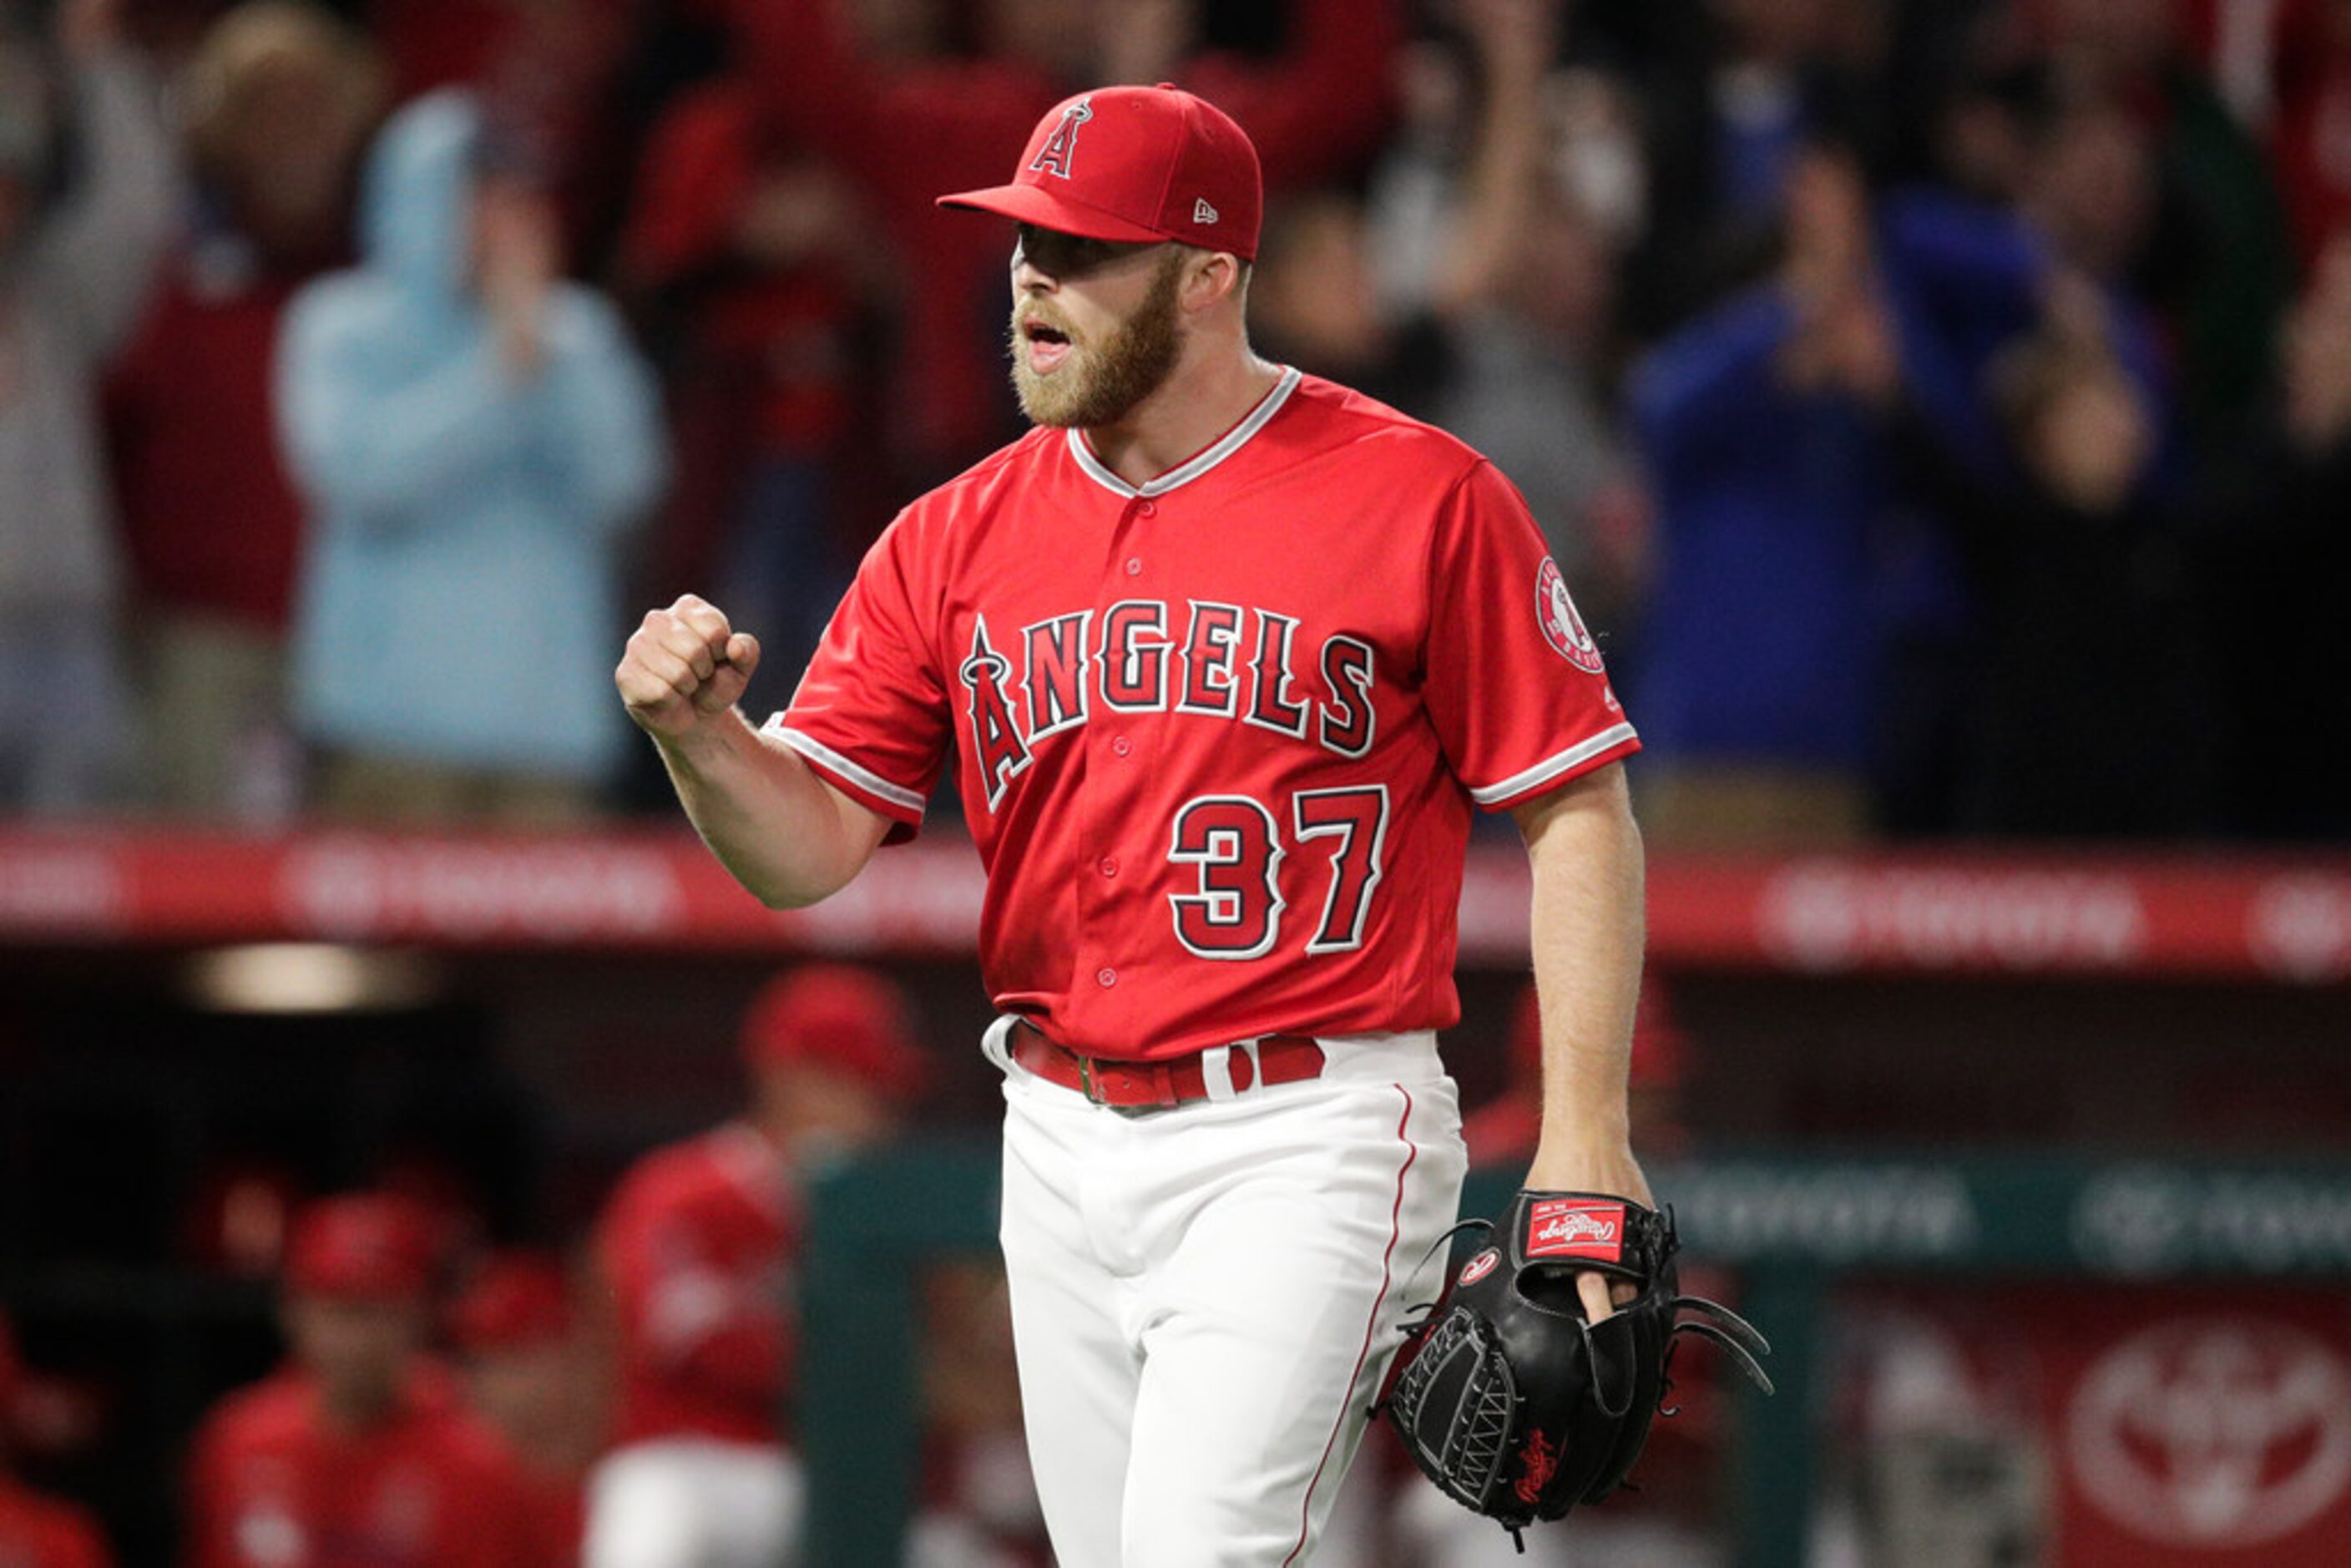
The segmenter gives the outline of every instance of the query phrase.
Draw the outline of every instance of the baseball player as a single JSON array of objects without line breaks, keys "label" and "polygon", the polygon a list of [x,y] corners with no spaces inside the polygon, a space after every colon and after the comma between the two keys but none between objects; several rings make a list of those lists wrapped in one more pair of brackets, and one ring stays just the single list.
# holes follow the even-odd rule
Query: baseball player
[{"label": "baseball player", "polygon": [[902,996],[882,977],[847,965],[810,965],[768,985],[753,1001],[740,1041],[754,1082],[748,1113],[693,1138],[653,1151],[622,1177],[599,1220],[594,1247],[617,1329],[621,1401],[613,1449],[591,1471],[583,1561],[588,1568],[770,1568],[798,1561],[802,1486],[799,1460],[778,1420],[791,1384],[797,1325],[790,1310],[792,1272],[802,1236],[801,1184],[807,1171],[894,1134],[902,1104],[920,1087],[923,1065]]},{"label": "baseball player", "polygon": [[608,1417],[599,1362],[575,1308],[573,1282],[560,1260],[526,1249],[490,1254],[477,1265],[446,1315],[449,1335],[470,1410],[498,1436],[516,1464],[540,1537],[554,1544],[564,1562],[577,1564],[585,1525],[584,1477],[603,1446]]},{"label": "baseball player", "polygon": [[454,1379],[422,1353],[437,1259],[429,1218],[405,1199],[369,1193],[322,1199],[298,1217],[287,1247],[281,1313],[292,1356],[284,1370],[225,1399],[208,1416],[190,1449],[184,1561],[193,1568],[318,1568],[360,1562],[387,1568],[547,1568],[565,1559],[560,1544],[540,1536],[518,1472],[493,1433],[463,1410]]},{"label": "baseball player", "polygon": [[99,1521],[80,1505],[35,1490],[13,1474],[7,1445],[21,1373],[7,1317],[0,1314],[0,1563],[8,1568],[109,1568],[114,1559]]},{"label": "baseball player", "polygon": [[[1441,1269],[1418,1269],[1454,1219],[1464,1161],[1456,1094],[1434,1033],[1456,1021],[1456,911],[1472,809],[1513,811],[1533,859],[1533,952],[1543,995],[1546,1103],[1530,1186],[1649,1197],[1625,1134],[1625,1059],[1642,937],[1640,848],[1618,764],[1638,743],[1518,493],[1474,450],[1343,388],[1257,358],[1243,317],[1262,203],[1256,152],[1228,116],[1179,89],[1119,87],[1072,97],[1038,124],[1007,185],[942,198],[1015,221],[1009,350],[1030,434],[906,508],[869,554],[788,710],[758,729],[733,709],[758,657],[758,640],[695,596],[644,617],[615,674],[629,711],[654,738],[690,817],[734,874],[771,905],[807,905],[846,885],[881,844],[911,837],[948,757],[989,882],[979,936],[982,973],[1000,1015],[982,1046],[1006,1076],[1002,1225],[1030,1452],[1057,1554],[1071,1564],[1283,1564],[1310,1558],[1409,1314],[1436,1297]],[[1609,1311],[1608,1287],[1583,1276],[1588,1312]]]}]

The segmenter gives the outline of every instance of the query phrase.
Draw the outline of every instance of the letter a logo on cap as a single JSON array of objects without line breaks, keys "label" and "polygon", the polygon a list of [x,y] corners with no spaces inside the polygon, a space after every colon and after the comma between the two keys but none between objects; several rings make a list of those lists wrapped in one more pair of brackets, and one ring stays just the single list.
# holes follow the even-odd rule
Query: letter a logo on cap
[{"label": "letter a logo on cap", "polygon": [[1048,172],[1066,180],[1070,178],[1078,128],[1093,117],[1090,99],[1081,99],[1065,108],[1060,122],[1028,167],[1033,172]]}]

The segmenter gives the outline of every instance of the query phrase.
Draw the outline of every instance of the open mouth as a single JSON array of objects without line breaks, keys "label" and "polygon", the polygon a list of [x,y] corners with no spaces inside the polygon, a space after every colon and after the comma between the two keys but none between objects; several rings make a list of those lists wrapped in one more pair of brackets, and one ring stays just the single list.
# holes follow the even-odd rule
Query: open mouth
[{"label": "open mouth", "polygon": [[1040,373],[1050,370],[1068,355],[1072,343],[1067,334],[1039,319],[1030,318],[1021,322],[1020,336],[1025,345],[1029,368]]}]

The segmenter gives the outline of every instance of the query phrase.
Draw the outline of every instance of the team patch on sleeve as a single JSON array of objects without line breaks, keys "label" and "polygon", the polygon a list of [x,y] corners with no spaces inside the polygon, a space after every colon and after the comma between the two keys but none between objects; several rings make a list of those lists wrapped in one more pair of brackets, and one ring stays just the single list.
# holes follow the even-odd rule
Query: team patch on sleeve
[{"label": "team patch on sleeve", "polygon": [[1559,653],[1579,668],[1595,675],[1603,673],[1603,661],[1595,643],[1575,608],[1560,570],[1552,558],[1546,555],[1538,571],[1535,598],[1539,622],[1548,641]]}]

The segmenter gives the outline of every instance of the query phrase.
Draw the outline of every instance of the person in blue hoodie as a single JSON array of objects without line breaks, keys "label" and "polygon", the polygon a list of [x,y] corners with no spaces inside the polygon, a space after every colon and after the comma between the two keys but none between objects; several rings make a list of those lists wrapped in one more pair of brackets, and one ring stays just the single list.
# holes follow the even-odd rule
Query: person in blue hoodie
[{"label": "person in blue hoodie", "polygon": [[375,821],[469,820],[546,823],[574,820],[590,809],[626,743],[604,683],[626,530],[653,503],[665,474],[656,391],[615,309],[601,296],[560,280],[556,221],[543,195],[507,164],[479,106],[464,93],[440,92],[417,99],[388,122],[371,155],[360,204],[362,266],[312,283],[289,306],[277,359],[279,421],[289,469],[313,513],[294,621],[294,708],[320,757],[318,804],[330,815]]}]

